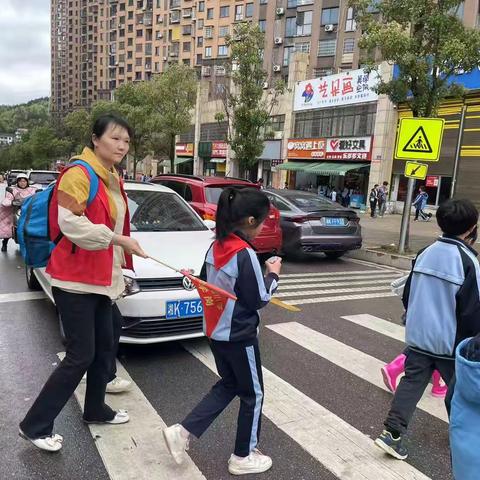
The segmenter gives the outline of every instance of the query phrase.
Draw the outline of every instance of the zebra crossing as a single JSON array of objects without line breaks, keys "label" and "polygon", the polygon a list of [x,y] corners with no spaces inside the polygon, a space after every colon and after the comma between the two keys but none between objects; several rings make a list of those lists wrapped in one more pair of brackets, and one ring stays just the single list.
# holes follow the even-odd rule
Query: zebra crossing
[{"label": "zebra crossing", "polygon": [[394,280],[402,276],[402,272],[395,270],[373,270],[361,270],[334,272],[291,274],[282,275],[282,280],[278,290],[275,295],[284,302],[291,305],[313,304],[329,302],[347,301],[390,297],[395,295],[391,290],[390,284]]},{"label": "zebra crossing", "polygon": [[[323,468],[341,480],[421,480],[436,479],[440,477],[427,474],[417,465],[391,459],[374,446],[370,432],[362,431],[346,421],[342,412],[327,408],[319,401],[283,378],[272,365],[264,366],[265,396],[263,414],[273,425],[304,450]],[[126,480],[137,478],[168,480],[211,480],[229,478],[225,472],[222,476],[213,476],[203,470],[191,457],[181,466],[174,464],[163,442],[162,431],[166,423],[123,366],[119,363],[119,375],[132,381],[133,387],[131,392],[117,397],[109,396],[109,402],[113,408],[128,408],[131,420],[129,424],[116,428],[94,425],[89,428],[111,479]],[[366,382],[370,388],[380,392],[386,390],[381,378],[380,369],[384,362],[313,328],[296,321],[266,324],[264,334],[273,335],[302,352],[306,351],[353,375],[360,382]],[[380,339],[387,338],[402,341],[404,337],[404,327],[370,314],[354,314],[340,317],[342,321],[369,330]],[[187,356],[216,374],[215,362],[205,339],[181,342]],[[427,390],[419,404],[419,409],[444,427],[443,436],[447,435],[447,418],[442,399],[434,398]],[[76,393],[79,404],[83,405],[84,387],[82,383]],[[273,468],[271,475],[265,478],[277,479]],[[382,419],[380,414],[377,422],[380,429]],[[209,386],[205,384],[205,394]]]}]

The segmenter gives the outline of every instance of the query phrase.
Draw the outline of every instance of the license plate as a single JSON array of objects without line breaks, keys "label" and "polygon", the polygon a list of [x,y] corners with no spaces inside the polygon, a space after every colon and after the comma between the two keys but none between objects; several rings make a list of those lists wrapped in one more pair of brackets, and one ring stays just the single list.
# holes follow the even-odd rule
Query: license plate
[{"label": "license plate", "polygon": [[201,301],[202,300],[199,299],[195,300],[171,301],[166,301],[166,319],[188,318],[202,316],[203,314],[203,306]]},{"label": "license plate", "polygon": [[328,226],[345,226],[345,219],[340,217],[325,217],[325,225]]}]

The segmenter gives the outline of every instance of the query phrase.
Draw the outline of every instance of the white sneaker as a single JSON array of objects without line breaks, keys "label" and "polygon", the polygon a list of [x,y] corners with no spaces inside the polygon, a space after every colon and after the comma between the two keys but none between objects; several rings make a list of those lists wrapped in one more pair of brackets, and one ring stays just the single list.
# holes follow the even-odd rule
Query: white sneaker
[{"label": "white sneaker", "polygon": [[185,460],[186,452],[189,448],[189,438],[184,435],[183,430],[187,431],[179,424],[175,424],[175,425],[168,427],[163,430],[163,434],[166,445],[170,453],[177,464],[181,464]]},{"label": "white sneaker", "polygon": [[256,447],[247,457],[240,458],[232,454],[228,462],[228,470],[233,475],[240,475],[262,473],[268,470],[272,467],[272,459],[268,456],[262,454]]},{"label": "white sneaker", "polygon": [[118,393],[122,393],[127,391],[130,390],[131,386],[131,382],[127,380],[120,377],[115,377],[111,382],[107,383],[106,389],[106,393],[114,394]]},{"label": "white sneaker", "polygon": [[19,435],[26,440],[29,441],[38,448],[47,451],[54,452],[58,451],[62,448],[63,436],[56,434],[46,437],[42,438],[34,439],[29,438],[20,428],[19,431]]},{"label": "white sneaker", "polygon": [[89,424],[110,424],[115,425],[128,423],[129,421],[129,416],[127,410],[123,410],[121,409],[116,412],[116,413],[113,419],[112,420],[100,421],[93,421],[85,420],[84,418],[84,423]]}]

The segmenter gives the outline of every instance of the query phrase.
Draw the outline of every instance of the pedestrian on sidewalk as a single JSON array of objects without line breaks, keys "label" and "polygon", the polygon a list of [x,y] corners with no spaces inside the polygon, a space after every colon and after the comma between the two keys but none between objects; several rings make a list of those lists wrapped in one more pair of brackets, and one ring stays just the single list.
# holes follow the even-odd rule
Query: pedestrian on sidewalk
[{"label": "pedestrian on sidewalk", "polygon": [[221,379],[183,421],[164,430],[165,441],[170,452],[177,463],[182,463],[191,436],[200,437],[221,412],[226,408],[235,397],[240,398],[235,449],[228,462],[228,471],[235,475],[262,473],[271,468],[272,464],[271,458],[261,453],[257,447],[259,441],[264,389],[260,354],[257,336],[259,324],[258,310],[267,305],[277,287],[281,265],[280,257],[266,263],[267,276],[263,276],[260,264],[250,242],[258,235],[269,212],[270,204],[265,194],[257,189],[243,189],[239,190],[228,188],[221,195],[218,205],[216,231],[217,238],[207,253],[202,273],[209,282],[235,295],[237,300],[229,300],[217,324],[207,326],[206,332],[211,332],[209,342]]},{"label": "pedestrian on sidewalk", "polygon": [[461,342],[456,351],[456,383],[451,406],[450,427],[450,439],[453,472],[455,480],[478,480],[480,470],[480,456],[478,450],[480,443],[480,334],[475,337]]},{"label": "pedestrian on sidewalk", "polygon": [[378,212],[379,217],[383,218],[384,215],[386,210],[387,205],[388,193],[388,182],[384,181],[381,187],[378,188],[378,206],[379,214]]},{"label": "pedestrian on sidewalk", "polygon": [[437,212],[437,223],[444,234],[434,244],[420,251],[415,260],[404,290],[403,303],[406,310],[406,343],[408,347],[405,363],[405,375],[400,382],[395,393],[390,410],[384,423],[385,429],[375,441],[376,445],[395,458],[403,460],[407,458],[408,452],[403,443],[403,438],[418,402],[422,396],[435,369],[439,371],[442,377],[449,386],[454,374],[455,365],[454,358],[456,347],[461,341],[480,332],[480,296],[479,289],[480,267],[477,257],[477,253],[472,247],[476,240],[479,212],[469,200],[449,200],[440,206]]},{"label": "pedestrian on sidewalk", "polygon": [[373,188],[371,189],[369,197],[370,207],[371,212],[370,214],[371,218],[375,218],[376,214],[376,210],[378,198],[378,184],[375,184]]},{"label": "pedestrian on sidewalk", "polygon": [[427,221],[431,219],[432,214],[426,214],[424,211],[429,197],[426,191],[424,186],[419,186],[419,192],[412,205],[416,208],[416,211],[414,221],[418,221],[419,216],[421,216],[423,220]]},{"label": "pedestrian on sidewalk", "polygon": [[[128,413],[123,410],[115,411],[105,404],[105,393],[115,353],[114,349],[113,301],[123,294],[125,288],[122,267],[133,269],[131,254],[147,257],[137,241],[131,238],[127,197],[115,168],[128,152],[132,132],[125,120],[114,115],[103,115],[94,123],[90,148],[86,147],[78,158],[89,165],[74,165],[63,170],[58,180],[51,199],[49,221],[52,238],[59,239],[51,254],[46,271],[51,277],[52,292],[64,329],[66,340],[66,356],[51,375],[20,425],[20,435],[42,450],[57,451],[62,448],[63,436],[53,433],[54,421],[88,370],[83,419],[87,423],[121,424],[129,421]],[[87,207],[91,184],[90,170],[98,176],[98,191]]]},{"label": "pedestrian on sidewalk", "polygon": [[1,252],[7,252],[7,247],[9,239],[13,237],[14,213],[14,203],[23,201],[26,198],[36,193],[36,189],[29,186],[28,177],[25,173],[21,173],[17,175],[15,186],[11,187],[6,191],[5,196],[0,205],[0,237],[2,240]]}]

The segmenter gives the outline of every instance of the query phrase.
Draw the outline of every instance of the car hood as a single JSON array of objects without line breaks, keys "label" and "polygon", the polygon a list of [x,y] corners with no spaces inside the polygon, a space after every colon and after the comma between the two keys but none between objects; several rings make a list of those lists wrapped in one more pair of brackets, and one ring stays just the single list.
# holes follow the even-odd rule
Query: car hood
[{"label": "car hood", "polygon": [[[205,257],[207,251],[214,240],[215,236],[213,232],[209,230],[204,231],[186,232],[132,232],[130,236],[137,239],[144,251],[149,255],[172,266],[177,269],[193,269],[196,276],[200,273]],[[172,270],[157,263],[151,259],[145,259],[135,256],[133,259],[135,273],[134,278],[151,278],[174,277],[180,276]]]}]

